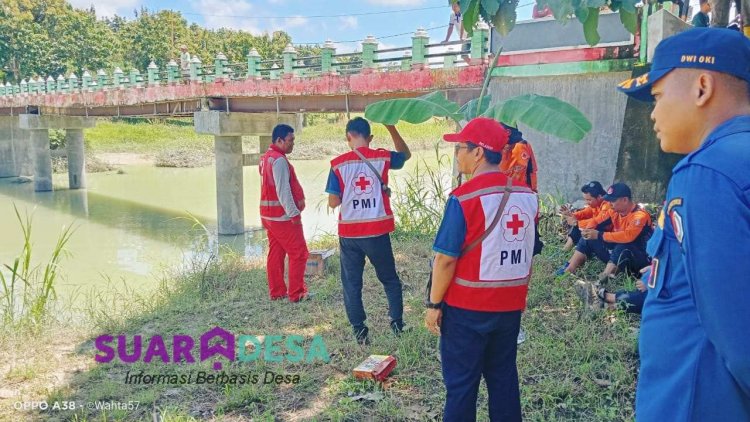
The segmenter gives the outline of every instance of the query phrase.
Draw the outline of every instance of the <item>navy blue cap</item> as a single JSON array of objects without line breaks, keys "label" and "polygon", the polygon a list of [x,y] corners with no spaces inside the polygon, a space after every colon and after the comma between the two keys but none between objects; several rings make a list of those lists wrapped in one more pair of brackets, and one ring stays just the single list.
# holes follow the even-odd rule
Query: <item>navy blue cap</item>
[{"label": "navy blue cap", "polygon": [[597,196],[602,196],[606,194],[606,192],[600,182],[596,181],[591,181],[581,187],[581,192],[586,193],[590,195]]},{"label": "navy blue cap", "polygon": [[509,129],[509,135],[508,144],[512,145],[523,140],[523,136],[522,132],[518,130],[518,129],[503,123],[502,124],[508,131]]},{"label": "navy blue cap", "polygon": [[615,183],[608,188],[603,198],[605,201],[612,202],[620,198],[625,197],[632,198],[631,190],[629,186],[624,183]]},{"label": "navy blue cap", "polygon": [[704,69],[733,75],[750,83],[750,39],[739,32],[723,28],[694,28],[669,37],[661,41],[656,48],[650,72],[639,77],[626,80],[619,84],[618,89],[630,96],[641,101],[654,101],[651,91],[652,84],[659,80],[675,68],[691,68]]}]

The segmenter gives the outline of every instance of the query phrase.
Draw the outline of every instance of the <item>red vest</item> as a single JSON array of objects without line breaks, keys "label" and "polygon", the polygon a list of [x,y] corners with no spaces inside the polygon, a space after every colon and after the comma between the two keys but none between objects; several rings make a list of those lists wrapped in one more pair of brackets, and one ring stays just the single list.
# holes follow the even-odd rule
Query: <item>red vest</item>
[{"label": "red vest", "polygon": [[[394,220],[390,205],[390,198],[383,192],[381,183],[368,165],[357,156],[355,152],[351,151],[337,157],[331,161],[332,169],[337,178],[342,193],[338,227],[338,233],[340,237],[356,238],[361,237],[373,237],[392,232],[395,228]],[[387,184],[391,153],[384,149],[373,149],[362,147],[357,149],[379,173],[383,183]]]},{"label": "red vest", "polygon": [[527,187],[514,181],[509,193],[504,193],[508,177],[499,172],[480,174],[453,191],[462,208],[466,223],[466,235],[462,248],[466,247],[482,235],[495,217],[504,194],[510,196],[498,223],[490,234],[478,245],[458,259],[454,276],[444,298],[445,302],[452,306],[469,310],[498,312],[524,310],[526,303],[528,284],[530,279],[535,235],[535,219],[538,209],[537,195]]},{"label": "red vest", "polygon": [[277,221],[289,221],[291,218],[286,213],[279,200],[277,193],[273,175],[273,161],[280,159],[286,160],[289,168],[290,176],[290,185],[293,198],[296,204],[305,198],[302,188],[298,180],[293,166],[288,161],[285,154],[279,148],[272,144],[266,152],[261,158],[259,164],[259,171],[261,178],[260,205],[260,215],[262,219]]}]

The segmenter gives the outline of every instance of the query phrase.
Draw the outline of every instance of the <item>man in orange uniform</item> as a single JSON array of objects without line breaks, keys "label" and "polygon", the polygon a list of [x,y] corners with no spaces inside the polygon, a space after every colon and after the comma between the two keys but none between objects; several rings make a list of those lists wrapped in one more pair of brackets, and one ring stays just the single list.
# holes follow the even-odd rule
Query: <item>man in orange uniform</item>
[{"label": "man in orange uniform", "polygon": [[[572,211],[565,207],[561,208],[561,214],[565,217],[567,222],[572,228],[568,235],[567,241],[563,249],[566,251],[570,250],[577,244],[581,237],[581,228],[587,227],[591,220],[604,212],[611,209],[611,204],[604,200],[605,191],[599,181],[591,181],[581,187],[582,196],[587,206],[579,211]],[[600,230],[608,231],[604,227]]]},{"label": "man in orange uniform", "polygon": [[510,135],[508,143],[504,148],[502,154],[502,159],[500,165],[500,171],[513,179],[531,188],[534,192],[538,192],[537,185],[537,165],[532,147],[523,137],[522,132],[510,126],[503,124],[504,127],[510,131]]},{"label": "man in orange uniform", "polygon": [[[293,150],[295,137],[293,128],[284,124],[278,124],[272,132],[272,143],[260,160],[259,167],[261,178],[260,215],[263,226],[267,231],[269,242],[269,251],[267,259],[267,275],[270,297],[274,300],[288,297],[291,302],[298,302],[307,298],[307,288],[304,281],[304,273],[309,252],[304,237],[301,219],[301,212],[305,207],[305,197],[293,167],[285,156]],[[289,286],[288,291],[284,279],[285,255],[289,255]]]},{"label": "man in orange uniform", "polygon": [[[615,183],[607,191],[604,200],[610,203],[612,208],[591,219],[581,231],[582,238],[578,243],[575,251],[564,273],[573,273],[586,261],[587,257],[594,255],[607,264],[604,271],[600,276],[600,282],[613,275],[619,270],[627,269],[636,275],[641,268],[649,265],[649,259],[645,249],[646,244],[652,232],[650,214],[633,202],[630,187],[623,183]],[[596,229],[603,223],[612,224],[612,231],[606,232]]]}]

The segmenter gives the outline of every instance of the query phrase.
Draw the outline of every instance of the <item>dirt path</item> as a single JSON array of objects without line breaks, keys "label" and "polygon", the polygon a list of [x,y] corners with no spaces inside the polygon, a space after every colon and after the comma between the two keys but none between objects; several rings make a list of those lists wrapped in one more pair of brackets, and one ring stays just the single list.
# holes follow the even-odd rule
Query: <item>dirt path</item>
[{"label": "dirt path", "polygon": [[129,153],[124,152],[122,153],[97,153],[96,157],[105,163],[113,166],[122,165],[155,165],[155,158],[147,154]]}]

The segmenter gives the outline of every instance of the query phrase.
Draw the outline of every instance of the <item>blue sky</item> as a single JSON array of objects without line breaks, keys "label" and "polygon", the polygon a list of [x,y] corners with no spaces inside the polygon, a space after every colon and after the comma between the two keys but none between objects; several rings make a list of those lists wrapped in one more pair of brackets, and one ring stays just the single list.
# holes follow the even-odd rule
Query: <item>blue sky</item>
[{"label": "blue sky", "polygon": [[[248,31],[255,34],[282,29],[291,35],[295,43],[321,43],[328,39],[335,41],[340,52],[352,51],[359,48],[359,42],[349,43],[343,41],[361,40],[371,33],[379,39],[381,48],[410,45],[410,35],[388,36],[393,34],[412,33],[419,27],[432,28],[447,25],[450,12],[447,0],[360,0],[350,1],[328,0],[184,0],[69,0],[75,7],[84,8],[94,5],[100,17],[116,14],[132,19],[134,10],[145,7],[151,10],[169,9],[181,12],[187,20],[211,28],[225,27]],[[530,19],[533,0],[520,0],[519,20]],[[437,42],[445,38],[446,28],[430,30],[431,41]],[[387,12],[388,13],[356,16],[355,14]],[[313,17],[317,16],[345,15],[333,17]],[[428,10],[403,11],[407,9],[424,9]]]}]

